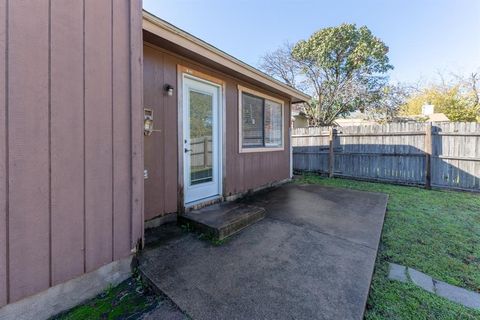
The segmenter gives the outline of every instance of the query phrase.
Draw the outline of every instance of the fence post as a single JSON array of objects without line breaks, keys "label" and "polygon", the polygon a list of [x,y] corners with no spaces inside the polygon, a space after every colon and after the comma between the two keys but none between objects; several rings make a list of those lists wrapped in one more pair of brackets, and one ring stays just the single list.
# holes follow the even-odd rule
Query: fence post
[{"label": "fence post", "polygon": [[203,146],[203,152],[204,160],[203,158],[204,166],[205,167],[209,166],[208,165],[208,137],[206,136],[204,137]]},{"label": "fence post", "polygon": [[425,188],[427,189],[431,189],[431,168],[432,146],[433,143],[432,138],[432,123],[430,122],[426,124],[425,139]]},{"label": "fence post", "polygon": [[335,130],[333,127],[329,127],[329,177],[332,178],[334,177],[334,140]]}]

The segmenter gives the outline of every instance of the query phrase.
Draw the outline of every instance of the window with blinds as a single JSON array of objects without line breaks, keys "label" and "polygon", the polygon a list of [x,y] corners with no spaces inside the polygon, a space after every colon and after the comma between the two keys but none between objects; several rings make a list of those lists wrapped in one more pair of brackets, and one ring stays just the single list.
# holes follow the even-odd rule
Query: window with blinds
[{"label": "window with blinds", "polygon": [[249,94],[243,93],[242,96],[242,141],[243,147],[263,147],[264,143],[264,100]]},{"label": "window with blinds", "polygon": [[241,140],[243,148],[279,148],[283,146],[283,127],[282,123],[283,119],[283,105],[277,101],[269,100],[268,98],[257,96],[255,94],[241,91]]}]

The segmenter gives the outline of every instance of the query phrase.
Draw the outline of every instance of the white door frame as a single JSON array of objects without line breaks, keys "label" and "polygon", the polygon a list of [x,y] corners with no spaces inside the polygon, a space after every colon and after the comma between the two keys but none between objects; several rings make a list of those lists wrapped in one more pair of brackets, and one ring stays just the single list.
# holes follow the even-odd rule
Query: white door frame
[{"label": "white door frame", "polygon": [[[223,140],[224,118],[223,111],[224,107],[223,90],[223,86],[219,84],[192,75],[188,73],[182,72],[180,76],[181,80],[181,92],[179,92],[179,108],[182,126],[179,130],[179,155],[181,155],[179,162],[183,168],[179,168],[182,174],[179,181],[183,187],[183,206],[187,207],[212,200],[221,197],[223,193]],[[190,174],[189,169],[189,159],[184,150],[190,142],[185,140],[189,132],[189,110],[188,101],[189,87],[194,87],[197,83],[199,92],[208,87],[216,89],[216,95],[214,103],[214,117],[216,120],[216,125],[214,125],[214,129],[212,146],[214,146],[214,152],[212,152],[214,173],[212,182],[198,185],[193,187],[189,185]]]}]

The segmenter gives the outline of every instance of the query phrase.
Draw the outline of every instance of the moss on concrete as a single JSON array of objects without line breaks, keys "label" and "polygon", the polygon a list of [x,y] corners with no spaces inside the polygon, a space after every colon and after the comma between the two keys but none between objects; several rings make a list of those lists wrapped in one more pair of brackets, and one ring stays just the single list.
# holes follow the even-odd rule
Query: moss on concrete
[{"label": "moss on concrete", "polygon": [[51,318],[57,320],[73,320],[96,319],[124,319],[129,318],[134,319],[151,310],[158,304],[160,298],[150,291],[148,287],[144,285],[138,276],[134,275],[134,277],[128,279],[117,286],[108,289],[96,297],[70,310]]}]

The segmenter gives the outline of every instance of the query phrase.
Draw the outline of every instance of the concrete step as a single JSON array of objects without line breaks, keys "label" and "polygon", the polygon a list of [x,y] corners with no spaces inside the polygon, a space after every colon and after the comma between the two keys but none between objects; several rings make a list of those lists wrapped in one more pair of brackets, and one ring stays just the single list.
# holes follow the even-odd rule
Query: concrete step
[{"label": "concrete step", "polygon": [[209,206],[196,210],[194,210],[178,216],[178,221],[179,225],[187,225],[197,231],[203,233],[207,234],[219,240],[222,240],[259,221],[265,217],[266,212],[264,208],[241,203],[226,202]]}]

